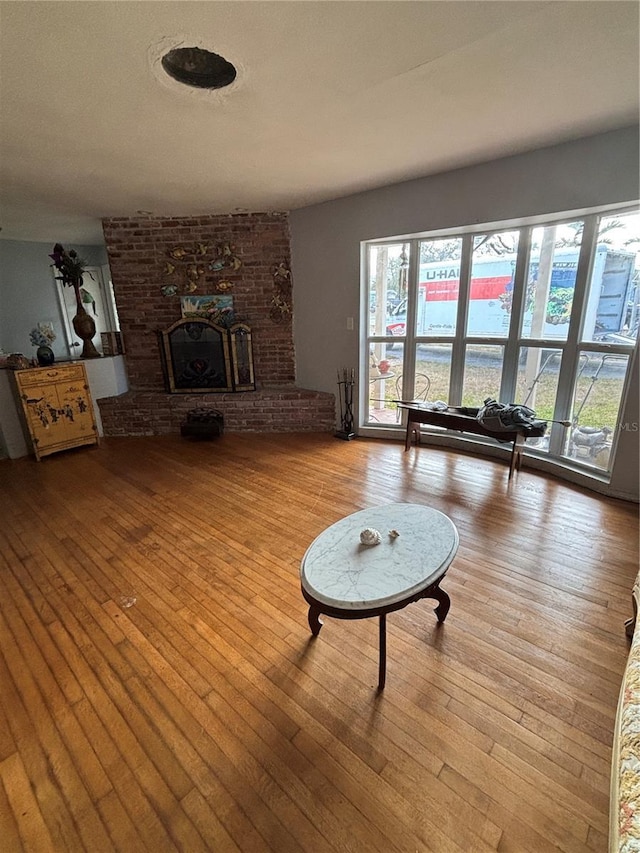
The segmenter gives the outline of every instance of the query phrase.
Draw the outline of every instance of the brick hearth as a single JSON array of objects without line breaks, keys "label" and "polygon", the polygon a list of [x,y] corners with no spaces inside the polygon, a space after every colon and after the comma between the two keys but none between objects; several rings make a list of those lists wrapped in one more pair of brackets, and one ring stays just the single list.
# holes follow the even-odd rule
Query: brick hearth
[{"label": "brick hearth", "polygon": [[[226,429],[233,431],[333,431],[336,419],[334,394],[296,388],[291,313],[273,315],[275,289],[273,272],[280,263],[290,268],[288,217],[278,213],[224,216],[115,218],[102,221],[123,340],[130,390],[124,395],[98,400],[105,436],[176,433],[188,409],[207,406],[223,411]],[[209,247],[198,264],[203,270],[194,295],[214,295],[221,279],[231,283],[235,314],[251,326],[257,391],[232,394],[170,394],[165,391],[157,333],[181,318],[180,295],[184,293],[185,274],[188,262],[172,260],[168,254],[177,247],[199,246]],[[229,243],[242,264],[238,270],[210,271],[208,266],[218,246]],[[178,284],[178,294],[164,297],[161,291],[166,284]],[[177,269],[168,275],[168,262]]]},{"label": "brick hearth", "polygon": [[158,435],[178,432],[188,410],[208,406],[223,412],[225,431],[290,432],[331,431],[335,426],[334,398],[329,394],[292,388],[282,388],[232,394],[167,394],[160,392],[131,391],[121,396],[101,399],[99,403],[105,435]]}]

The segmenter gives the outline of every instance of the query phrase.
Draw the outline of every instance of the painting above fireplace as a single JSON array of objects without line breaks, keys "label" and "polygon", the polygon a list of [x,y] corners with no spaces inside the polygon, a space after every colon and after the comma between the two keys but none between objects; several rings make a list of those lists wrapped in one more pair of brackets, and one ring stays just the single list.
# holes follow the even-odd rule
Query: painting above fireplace
[{"label": "painting above fireplace", "polygon": [[164,375],[167,390],[172,393],[216,393],[255,390],[251,336],[251,328],[244,323],[236,323],[228,329],[203,319],[183,319],[176,322],[166,330],[159,333]]}]

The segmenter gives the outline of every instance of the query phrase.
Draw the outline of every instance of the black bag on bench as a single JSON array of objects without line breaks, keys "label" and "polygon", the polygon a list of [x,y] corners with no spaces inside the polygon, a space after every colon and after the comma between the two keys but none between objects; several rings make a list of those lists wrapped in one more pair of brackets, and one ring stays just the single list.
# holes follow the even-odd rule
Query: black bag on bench
[{"label": "black bag on bench", "polygon": [[546,430],[548,425],[546,421],[536,419],[536,412],[526,406],[517,404],[503,404],[491,398],[486,398],[477,415],[477,419],[486,429],[496,432],[521,431],[526,432],[533,430]]}]

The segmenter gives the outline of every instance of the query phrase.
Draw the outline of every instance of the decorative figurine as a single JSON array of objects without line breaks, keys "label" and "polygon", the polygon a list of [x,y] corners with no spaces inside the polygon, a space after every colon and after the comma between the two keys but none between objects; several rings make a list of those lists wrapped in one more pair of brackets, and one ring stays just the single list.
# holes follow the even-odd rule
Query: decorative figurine
[{"label": "decorative figurine", "polygon": [[274,268],[273,275],[274,281],[284,281],[288,282],[290,280],[291,274],[290,270],[289,270],[282,261]]},{"label": "decorative figurine", "polygon": [[193,281],[197,281],[198,278],[204,274],[204,269],[193,264],[187,268],[186,273],[187,278]]},{"label": "decorative figurine", "polygon": [[272,307],[270,312],[272,319],[280,320],[291,313],[291,305],[279,294],[275,294],[272,298],[271,305]]},{"label": "decorative figurine", "polygon": [[291,273],[284,263],[280,262],[273,270],[274,292],[271,303],[270,317],[277,322],[282,322],[286,317],[291,315]]},{"label": "decorative figurine", "polygon": [[224,269],[228,269],[236,271],[242,266],[242,262],[239,257],[235,254],[235,249],[230,243],[225,243],[217,246],[217,258],[212,261],[209,265],[209,269],[213,271],[220,271]]}]

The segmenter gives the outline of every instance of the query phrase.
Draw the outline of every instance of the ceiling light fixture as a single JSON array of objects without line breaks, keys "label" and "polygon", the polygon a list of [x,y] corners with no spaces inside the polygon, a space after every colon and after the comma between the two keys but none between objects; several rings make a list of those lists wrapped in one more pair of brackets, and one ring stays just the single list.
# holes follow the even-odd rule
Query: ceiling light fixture
[{"label": "ceiling light fixture", "polygon": [[237,72],[235,67],[221,56],[213,52],[197,47],[179,47],[168,51],[161,59],[162,68],[172,78],[186,85],[202,89],[219,89],[230,85],[235,80]]}]

